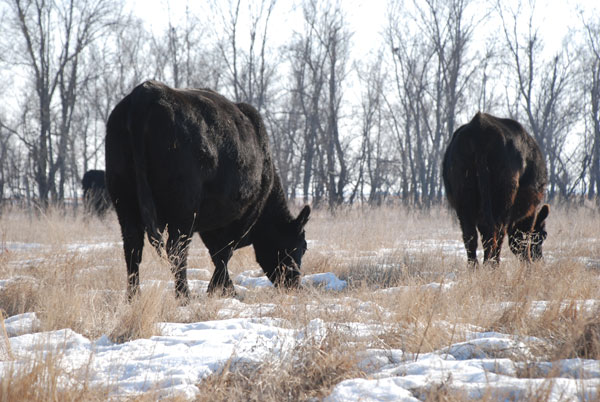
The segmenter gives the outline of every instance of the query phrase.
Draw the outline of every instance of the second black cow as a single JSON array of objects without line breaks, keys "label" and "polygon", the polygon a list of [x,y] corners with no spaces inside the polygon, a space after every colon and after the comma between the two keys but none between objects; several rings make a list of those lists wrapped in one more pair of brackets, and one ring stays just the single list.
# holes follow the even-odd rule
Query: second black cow
[{"label": "second black cow", "polygon": [[547,183],[547,173],[544,159],[536,142],[518,122],[478,112],[472,120],[455,131],[444,156],[443,165],[443,180],[449,203],[457,213],[469,262],[477,263],[476,253],[478,237],[477,228],[481,234],[485,261],[499,262],[503,239],[508,232],[510,250],[522,260],[529,261],[542,258],[542,242],[546,239],[545,220],[550,210],[546,203],[538,210],[539,205],[543,199]]},{"label": "second black cow", "polygon": [[155,81],[148,81],[138,86],[115,107],[108,120],[106,142],[106,174],[107,186],[121,226],[128,277],[128,290],[130,298],[139,287],[139,265],[141,261],[144,232],[160,252],[166,251],[176,279],[177,296],[189,296],[186,272],[187,252],[192,235],[198,232],[207,248],[216,267],[207,290],[229,292],[234,288],[226,268],[234,250],[253,244],[257,261],[272,282],[290,287],[298,286],[301,260],[307,248],[304,228],[311,210],[306,205],[295,219],[291,216],[282,187],[271,158],[266,131],[261,116],[251,105],[241,103],[234,104],[215,92],[207,89],[183,90],[173,89]]},{"label": "second black cow", "polygon": [[102,170],[88,170],[84,175],[82,179],[83,197],[84,205],[86,213],[93,213],[101,217],[103,217],[110,206],[110,200],[106,189],[105,180],[105,172]]}]

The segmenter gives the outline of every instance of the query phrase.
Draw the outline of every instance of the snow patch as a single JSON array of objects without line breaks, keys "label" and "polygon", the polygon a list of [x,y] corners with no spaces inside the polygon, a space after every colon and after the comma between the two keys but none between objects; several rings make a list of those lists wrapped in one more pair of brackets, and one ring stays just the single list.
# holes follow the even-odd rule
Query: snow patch
[{"label": "snow patch", "polygon": [[34,312],[30,312],[22,314],[16,315],[9,317],[4,320],[4,323],[8,337],[12,337],[27,334],[39,331],[40,327],[40,321],[37,316]]}]

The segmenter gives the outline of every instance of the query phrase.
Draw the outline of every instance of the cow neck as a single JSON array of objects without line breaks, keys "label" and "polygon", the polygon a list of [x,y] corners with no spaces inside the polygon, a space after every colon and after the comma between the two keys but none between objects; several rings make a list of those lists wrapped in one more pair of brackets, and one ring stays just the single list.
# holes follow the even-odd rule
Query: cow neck
[{"label": "cow neck", "polygon": [[279,225],[291,222],[293,218],[292,217],[288,207],[286,198],[281,185],[279,177],[275,174],[274,182],[271,191],[260,216],[257,221],[253,231],[253,239],[259,241],[273,231],[275,225]]}]

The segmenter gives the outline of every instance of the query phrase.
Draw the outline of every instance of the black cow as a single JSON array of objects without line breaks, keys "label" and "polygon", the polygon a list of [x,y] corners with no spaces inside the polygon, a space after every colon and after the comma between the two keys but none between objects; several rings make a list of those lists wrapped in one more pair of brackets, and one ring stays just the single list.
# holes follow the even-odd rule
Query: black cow
[{"label": "black cow", "polygon": [[536,142],[519,123],[513,120],[499,118],[483,113],[477,113],[472,120],[455,131],[444,156],[443,165],[443,180],[449,203],[456,211],[460,224],[469,262],[477,264],[477,228],[481,234],[485,261],[499,262],[503,239],[508,231],[510,250],[525,262],[542,258],[542,242],[546,239],[545,221],[550,209],[546,203],[537,211],[544,196],[547,180],[545,161]]},{"label": "black cow", "polygon": [[105,180],[105,172],[102,170],[89,170],[84,175],[81,182],[84,194],[83,199],[86,212],[91,213],[95,213],[102,218],[110,206],[110,200],[106,189]]},{"label": "black cow", "polygon": [[296,219],[291,216],[279,178],[272,161],[266,132],[261,115],[251,106],[244,103],[235,104],[210,89],[173,89],[154,81],[147,81],[137,87],[116,106],[108,119],[106,142],[106,171],[107,187],[121,225],[128,276],[128,293],[130,298],[139,288],[139,265],[141,261],[144,231],[160,253],[165,250],[175,275],[177,296],[189,297],[186,273],[187,250],[193,233],[198,233],[209,250],[215,269],[208,287],[210,293],[221,290],[225,293],[234,291],[226,266],[235,249],[253,244],[257,261],[274,285],[298,286],[301,260],[307,248],[304,227],[309,217],[311,207],[305,206]]}]

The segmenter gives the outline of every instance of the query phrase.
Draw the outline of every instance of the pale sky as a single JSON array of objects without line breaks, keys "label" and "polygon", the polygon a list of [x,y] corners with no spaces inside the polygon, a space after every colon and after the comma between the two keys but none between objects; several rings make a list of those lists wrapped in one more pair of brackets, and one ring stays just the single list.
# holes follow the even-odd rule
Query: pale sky
[{"label": "pale sky", "polygon": [[[387,0],[374,0],[370,1],[358,0],[343,0],[343,8],[347,19],[354,34],[353,39],[354,45],[364,50],[374,47],[375,42],[380,41],[379,32],[384,28]],[[128,0],[127,4],[134,14],[146,21],[155,33],[162,32],[168,25],[168,11],[170,8],[172,24],[176,26],[179,20],[183,24],[186,6],[198,15],[207,14],[202,11],[205,3],[185,0],[174,1],[162,0]],[[283,44],[290,38],[293,32],[302,30],[302,10],[300,6],[294,6],[298,1],[279,0],[276,4],[271,19],[269,29],[270,34],[268,40],[272,46]],[[248,32],[242,28],[238,33],[241,39]],[[240,14],[247,14],[243,1]],[[367,17],[370,24],[362,23]]]},{"label": "pale sky", "polygon": [[[538,0],[536,6],[536,19],[540,26],[540,32],[547,48],[551,51],[560,47],[561,42],[569,27],[581,25],[577,9],[584,9],[586,14],[593,13],[598,15],[600,8],[595,0]],[[351,30],[354,34],[352,39],[354,52],[366,53],[371,49],[378,49],[381,41],[380,33],[385,26],[388,0],[345,0],[341,3]],[[195,15],[208,14],[201,8],[206,7],[204,1],[174,0],[128,0],[127,5],[133,13],[147,22],[148,26],[156,33],[163,31],[168,25],[168,17],[170,12],[172,24],[176,26],[184,21],[185,10],[188,5]],[[302,13],[299,1],[289,1],[279,0],[276,5],[269,30],[270,34],[269,39],[271,45],[279,45],[288,40],[294,30],[298,31],[302,29]],[[484,26],[479,26],[478,30],[488,31],[490,27],[501,23],[497,17]],[[480,6],[474,4],[471,10],[477,10],[489,7],[490,1],[479,0]],[[240,14],[245,15],[245,5],[243,0]],[[241,29],[239,38],[243,38],[245,31]],[[508,0],[515,5],[519,0]],[[527,4],[527,0],[522,1]]]}]

